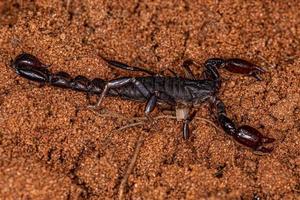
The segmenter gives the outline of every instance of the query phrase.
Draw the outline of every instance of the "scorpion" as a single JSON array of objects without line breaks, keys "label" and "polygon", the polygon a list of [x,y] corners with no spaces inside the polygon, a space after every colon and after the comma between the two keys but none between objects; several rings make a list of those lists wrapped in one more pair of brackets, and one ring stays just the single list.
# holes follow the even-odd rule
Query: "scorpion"
[{"label": "scorpion", "polygon": [[62,71],[55,73],[50,72],[48,68],[51,66],[43,63],[36,57],[28,53],[21,53],[11,62],[10,66],[16,73],[22,77],[39,83],[42,85],[48,84],[49,85],[85,92],[89,95],[99,95],[97,103],[90,106],[99,108],[105,96],[117,96],[123,99],[146,102],[145,111],[146,117],[153,111],[157,104],[170,106],[176,109],[176,116],[183,121],[183,126],[182,130],[184,139],[188,139],[190,134],[189,128],[189,124],[195,115],[189,113],[190,108],[200,105],[205,102],[209,102],[214,113],[215,118],[226,134],[230,136],[239,143],[259,153],[269,153],[274,149],[263,146],[266,144],[274,142],[275,139],[265,136],[256,129],[248,125],[243,125],[239,127],[227,116],[224,103],[217,97],[221,84],[221,79],[218,70],[225,69],[229,72],[251,76],[259,80],[263,80],[259,75],[266,71],[262,68],[245,60],[235,58],[229,59],[213,58],[206,60],[204,64],[203,79],[196,79],[189,66],[196,63],[191,60],[187,60],[183,62],[182,66],[185,72],[185,77],[179,76],[171,70],[174,76],[165,76],[140,67],[130,66],[121,62],[107,59],[102,57],[108,64],[109,66],[125,70],[142,72],[147,73],[147,76],[133,77],[121,77],[110,80],[106,80],[99,78],[90,79],[80,75],[73,78],[67,73]]}]

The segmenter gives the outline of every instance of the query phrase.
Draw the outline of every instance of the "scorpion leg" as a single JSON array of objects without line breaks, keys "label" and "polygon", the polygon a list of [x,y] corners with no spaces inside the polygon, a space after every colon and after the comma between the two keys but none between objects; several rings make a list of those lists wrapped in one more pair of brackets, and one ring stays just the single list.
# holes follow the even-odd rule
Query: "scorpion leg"
[{"label": "scorpion leg", "polygon": [[187,140],[188,139],[190,135],[189,126],[190,120],[186,119],[185,121],[184,119],[183,126],[183,136],[184,140]]},{"label": "scorpion leg", "polygon": [[191,116],[189,113],[190,111],[190,107],[185,106],[181,107],[182,106],[178,105],[176,107],[176,117],[178,121],[184,120],[183,121],[182,132],[184,140],[187,140],[189,138],[190,134],[189,125],[192,120],[194,117],[196,113],[197,112],[193,112]]},{"label": "scorpion leg", "polygon": [[191,70],[189,66],[195,63],[190,59],[187,60],[185,60],[182,65],[183,68],[185,72],[185,76],[189,79],[194,80],[196,79]]},{"label": "scorpion leg", "polygon": [[[148,99],[145,109],[145,114],[147,115],[154,110],[155,106],[159,103],[162,106],[166,108],[168,106],[169,106],[168,109],[169,109],[173,108],[176,104],[175,100],[170,96],[167,94],[163,92],[158,91],[154,91]],[[156,101],[159,99],[164,99],[164,103]]]},{"label": "scorpion leg", "polygon": [[155,94],[152,94],[150,98],[148,99],[145,109],[145,114],[147,115],[153,111],[156,105],[157,101],[157,93],[153,93]]},{"label": "scorpion leg", "polygon": [[146,87],[139,81],[134,78],[124,77],[126,78],[120,78],[112,80],[107,82],[100,96],[96,105],[90,107],[98,107],[100,106],[102,101],[104,97],[110,89],[117,88],[124,86],[131,83],[135,84],[135,85],[138,89],[143,95],[144,97],[148,99],[150,97],[150,93]]},{"label": "scorpion leg", "polygon": [[183,136],[184,140],[187,140],[189,138],[190,134],[189,125],[190,123],[193,119],[196,113],[197,112],[193,112],[190,116],[188,113],[187,117],[183,122]]},{"label": "scorpion leg", "polygon": [[225,106],[222,101],[218,99],[213,99],[213,103],[215,106],[217,114],[217,118],[219,123],[225,132],[226,133],[233,137],[236,141],[254,150],[255,151],[263,153],[270,153],[273,149],[271,148],[267,148],[263,146],[264,144],[271,143],[275,141],[275,139],[264,136],[256,129],[250,126],[246,125],[244,125],[236,129],[236,125],[228,118],[225,110]]},{"label": "scorpion leg", "polygon": [[[167,72],[168,70],[173,76],[178,78],[179,77],[177,73],[171,69],[169,68],[167,68]],[[162,72],[166,71],[164,70],[157,75],[159,76],[164,76],[161,74],[165,74]]]},{"label": "scorpion leg", "polygon": [[[138,67],[132,66],[130,66],[124,63],[117,61],[111,60],[105,59],[107,58],[102,57],[108,64],[116,68],[117,68],[129,71],[137,71],[146,73],[152,76],[163,76],[161,72],[160,73],[156,73],[149,70]],[[178,77],[178,75],[172,70],[168,68],[167,70],[172,73],[175,77]]]},{"label": "scorpion leg", "polygon": [[154,92],[148,99],[147,103],[145,107],[145,112],[144,110],[145,115],[150,122],[152,123],[154,122],[153,118],[149,115],[154,109],[157,103],[157,99],[158,99],[159,92]]},{"label": "scorpion leg", "polygon": [[132,66],[130,66],[124,63],[117,61],[111,60],[105,59],[107,58],[102,57],[108,64],[114,67],[125,70],[132,71],[137,71],[144,72],[152,76],[156,75],[157,74],[149,70],[138,67]]}]

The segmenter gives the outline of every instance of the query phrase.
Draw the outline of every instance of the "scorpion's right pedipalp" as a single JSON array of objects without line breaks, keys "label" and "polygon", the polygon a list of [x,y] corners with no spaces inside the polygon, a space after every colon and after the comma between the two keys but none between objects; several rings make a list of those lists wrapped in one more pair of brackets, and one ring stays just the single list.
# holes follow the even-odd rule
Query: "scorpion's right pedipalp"
[{"label": "scorpion's right pedipalp", "polygon": [[231,136],[238,142],[256,151],[264,153],[269,153],[273,150],[272,148],[268,148],[263,146],[264,144],[271,143],[275,141],[275,139],[264,136],[256,129],[250,126],[246,125],[245,125],[238,127],[235,124],[232,120],[228,118],[226,112],[224,103],[220,100],[216,98],[211,101],[215,105],[217,118],[219,123],[223,129],[225,133]]}]

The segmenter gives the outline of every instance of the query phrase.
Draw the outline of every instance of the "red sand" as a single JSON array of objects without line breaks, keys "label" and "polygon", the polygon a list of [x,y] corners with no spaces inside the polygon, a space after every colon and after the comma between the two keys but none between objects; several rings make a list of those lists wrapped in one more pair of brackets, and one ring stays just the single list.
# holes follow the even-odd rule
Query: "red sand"
[{"label": "red sand", "polygon": [[[0,1],[0,65],[1,69],[0,94],[0,199],[118,199],[120,184],[132,157],[139,135],[143,134],[144,140],[132,172],[123,190],[125,199],[300,199],[300,78],[300,6],[299,1],[280,2],[210,1],[177,1],[173,3],[165,1],[137,1],[133,3],[104,1],[41,0],[37,1]],[[273,153],[260,157],[206,123],[196,119],[192,124],[193,132],[190,141],[183,141],[181,133],[181,123],[171,119],[160,120],[153,126],[140,126],[113,132],[116,128],[126,124],[123,120],[101,117],[85,108],[88,103],[84,94],[50,87],[43,87],[17,76],[8,66],[10,59],[24,51],[31,53],[52,65],[51,70],[55,72],[62,70],[74,75],[80,74],[90,78],[99,77],[109,79],[130,73],[109,68],[99,55],[134,65],[146,67],[158,72],[169,68],[183,75],[181,64],[184,59],[190,58],[200,63],[211,57],[241,57],[264,67],[268,72],[263,75],[264,80],[260,82],[248,77],[221,72],[224,81],[219,96],[226,104],[229,116],[239,124],[248,124],[257,128],[266,135],[276,138]],[[103,108],[130,117],[143,115],[144,104],[125,101],[115,98],[105,98]],[[206,105],[198,110],[197,116],[212,119]],[[202,69],[194,66],[193,70],[199,78]],[[156,116],[161,114],[158,109],[152,114]]]}]

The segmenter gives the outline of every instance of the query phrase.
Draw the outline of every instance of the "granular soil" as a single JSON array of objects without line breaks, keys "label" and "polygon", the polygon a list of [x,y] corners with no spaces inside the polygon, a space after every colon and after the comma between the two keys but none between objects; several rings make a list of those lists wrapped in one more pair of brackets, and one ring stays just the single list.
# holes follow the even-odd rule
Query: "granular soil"
[{"label": "granular soil", "polygon": [[[300,64],[300,1],[166,1],[160,0],[148,1],[44,0],[35,1],[23,0],[0,1],[0,65],[1,69],[0,90],[0,199],[200,199],[300,199]],[[80,74],[90,78],[99,77],[109,79],[133,74],[128,72],[109,68],[101,56],[150,69],[157,72],[171,70],[184,75],[181,65],[186,58],[201,63],[212,57],[230,58],[235,57],[242,58],[257,64],[267,70],[260,82],[252,78],[221,71],[223,81],[219,97],[224,101],[230,118],[240,125],[247,124],[257,128],[264,134],[276,139],[273,152],[268,155],[259,155],[235,142],[221,131],[203,120],[194,120],[191,125],[193,135],[187,142],[182,139],[181,129],[182,123],[172,119],[157,120],[152,124],[147,124],[116,130],[129,123],[122,118],[102,116],[87,109],[88,101],[84,93],[50,87],[40,87],[34,83],[19,77],[9,66],[10,60],[23,51],[37,56],[45,63],[50,64],[52,72],[65,71],[75,76]],[[144,104],[108,97],[104,99],[103,107],[107,112],[116,113],[128,119],[143,115]],[[214,120],[205,103],[198,111],[196,117]],[[195,65],[192,70],[200,78],[203,67]],[[152,115],[159,116],[163,113],[158,107]],[[134,154],[138,142],[138,154]],[[127,170],[131,162],[132,170]]]}]

